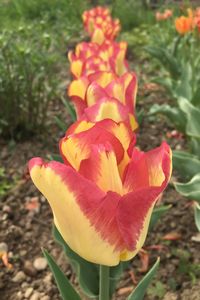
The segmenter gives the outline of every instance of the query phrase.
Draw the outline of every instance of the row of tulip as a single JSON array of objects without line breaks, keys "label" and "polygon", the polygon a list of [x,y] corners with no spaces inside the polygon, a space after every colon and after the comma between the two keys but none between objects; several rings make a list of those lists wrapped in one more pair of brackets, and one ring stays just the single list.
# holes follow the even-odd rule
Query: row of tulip
[{"label": "row of tulip", "polygon": [[[105,287],[109,281],[108,266],[116,266],[122,261],[130,260],[139,252],[145,241],[152,212],[158,198],[168,184],[171,174],[171,149],[164,141],[161,146],[145,153],[136,146],[136,130],[138,126],[135,110],[137,87],[137,78],[134,72],[130,71],[126,56],[127,44],[123,42],[117,42],[113,40],[120,31],[120,20],[113,20],[107,8],[97,7],[83,13],[83,21],[85,29],[91,37],[91,42],[83,42],[77,45],[74,52],[69,52],[70,69],[73,77],[68,90],[68,94],[75,107],[77,117],[77,121],[69,127],[59,144],[63,162],[53,161],[47,163],[37,157],[30,160],[29,165],[30,174],[34,183],[47,199],[53,212],[55,226],[65,242],[72,250],[86,261],[101,265],[100,278],[105,285],[100,284],[99,299],[108,300],[110,294],[109,289]],[[65,299],[79,299],[74,297]]]}]

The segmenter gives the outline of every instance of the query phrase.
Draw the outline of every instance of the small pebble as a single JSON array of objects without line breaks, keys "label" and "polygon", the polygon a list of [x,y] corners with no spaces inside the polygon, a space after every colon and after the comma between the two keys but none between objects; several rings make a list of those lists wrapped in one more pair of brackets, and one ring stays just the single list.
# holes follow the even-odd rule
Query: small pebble
[{"label": "small pebble", "polygon": [[24,272],[23,271],[19,271],[19,273],[18,271],[14,277],[13,277],[12,281],[18,283],[19,283],[23,282],[26,278],[26,276]]},{"label": "small pebble", "polygon": [[33,292],[35,293],[31,296],[30,300],[40,300],[40,293],[36,292]]},{"label": "small pebble", "polygon": [[50,300],[50,297],[48,295],[46,295],[44,296],[39,300]]},{"label": "small pebble", "polygon": [[7,254],[8,250],[8,245],[6,243],[2,242],[0,244],[0,253],[2,253],[6,252]]},{"label": "small pebble", "polygon": [[30,297],[33,292],[33,288],[32,287],[28,287],[30,288],[26,288],[28,289],[26,290],[24,295],[26,299],[27,298],[31,298]]},{"label": "small pebble", "polygon": [[37,271],[34,267],[31,261],[25,261],[24,266],[24,272],[28,275],[32,277],[34,277],[36,275]]},{"label": "small pebble", "polygon": [[39,257],[35,259],[33,263],[34,268],[38,271],[40,271],[45,270],[47,266],[47,262],[45,258],[41,257]]}]

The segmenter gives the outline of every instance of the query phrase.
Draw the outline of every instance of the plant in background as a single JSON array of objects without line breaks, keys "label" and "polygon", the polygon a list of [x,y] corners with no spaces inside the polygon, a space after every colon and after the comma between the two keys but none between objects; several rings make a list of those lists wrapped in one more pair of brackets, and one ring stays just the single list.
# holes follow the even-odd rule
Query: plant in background
[{"label": "plant in background", "polygon": [[55,70],[55,63],[58,57],[51,51],[52,41],[48,33],[44,33],[44,25],[42,21],[39,25],[28,26],[27,28],[21,27],[15,30],[3,31],[0,36],[0,77],[0,104],[1,108],[0,113],[0,130],[3,135],[15,136],[19,138],[20,133],[30,133],[42,128],[45,123],[48,104],[55,96],[58,82],[55,78],[54,74]]},{"label": "plant in background", "polygon": [[175,25],[177,32],[181,35],[177,37],[170,29],[171,35],[171,42],[169,39],[163,40],[156,46],[145,47],[148,53],[159,61],[161,68],[160,74],[154,81],[162,85],[171,95],[171,105],[165,103],[161,105],[156,104],[151,107],[150,114],[163,114],[170,120],[177,129],[186,135],[190,153],[182,151],[173,151],[173,161],[174,167],[180,173],[182,182],[175,182],[174,184],[177,191],[184,196],[193,201],[194,214],[197,227],[200,231],[200,196],[199,192],[200,176],[200,128],[199,124],[200,116],[200,80],[199,67],[200,57],[198,43],[199,45],[199,36],[195,32],[198,22],[198,9],[194,10],[188,9],[188,17],[182,16],[175,19]]}]

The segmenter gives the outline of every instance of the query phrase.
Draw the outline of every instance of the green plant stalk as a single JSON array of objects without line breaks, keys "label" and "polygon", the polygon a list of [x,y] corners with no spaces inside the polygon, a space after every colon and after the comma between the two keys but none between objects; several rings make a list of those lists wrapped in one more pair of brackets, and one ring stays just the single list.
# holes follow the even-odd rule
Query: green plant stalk
[{"label": "green plant stalk", "polygon": [[108,266],[100,265],[100,274],[99,291],[99,300],[109,300],[110,291],[109,290],[109,278],[110,268]]}]

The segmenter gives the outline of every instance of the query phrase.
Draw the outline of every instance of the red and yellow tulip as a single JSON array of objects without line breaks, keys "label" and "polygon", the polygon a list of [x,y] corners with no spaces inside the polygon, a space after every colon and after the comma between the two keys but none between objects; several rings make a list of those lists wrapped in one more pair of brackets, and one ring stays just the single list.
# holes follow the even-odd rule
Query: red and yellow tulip
[{"label": "red and yellow tulip", "polygon": [[120,23],[118,19],[113,20],[110,14],[110,12],[108,8],[104,8],[99,6],[97,7],[92,9],[84,12],[82,16],[83,21],[85,30],[86,30],[91,37],[91,41],[95,43],[101,44],[106,40],[113,40],[118,34],[121,28]]},{"label": "red and yellow tulip", "polygon": [[134,147],[135,139],[129,127],[122,122],[117,123],[111,120],[105,120],[95,123],[83,121],[76,122],[68,131],[60,143],[60,148],[64,163],[54,161],[47,163],[40,158],[33,158],[29,163],[30,174],[34,183],[47,199],[52,209],[55,224],[64,239],[71,249],[90,262],[111,266],[115,266],[121,261],[126,261],[135,256],[144,244],[152,211],[156,201],[167,185],[171,174],[171,150],[166,143],[155,149],[145,153]]},{"label": "red and yellow tulip", "polygon": [[94,43],[88,43],[84,42],[77,45],[74,54],[71,50],[68,54],[68,57],[70,62],[70,66],[71,72],[75,78],[79,78],[80,76],[87,75],[94,73],[98,71],[114,71],[117,75],[121,75],[128,70],[128,65],[125,59],[127,48],[127,43],[125,42],[116,43],[116,42],[106,40],[103,44],[99,46],[98,44]]},{"label": "red and yellow tulip", "polygon": [[103,111],[105,116],[117,122],[119,121],[125,121],[125,119],[129,118],[132,125],[132,129],[135,130],[137,127],[137,123],[135,117],[135,109],[137,89],[137,78],[134,72],[128,72],[123,75],[119,77],[114,74],[116,73],[108,72],[98,72],[89,76],[85,76],[73,81],[70,85],[68,90],[68,94],[71,99],[75,105],[76,110],[78,119],[82,117],[83,114],[87,114],[87,116],[90,116],[90,120],[94,120],[99,121]]}]

